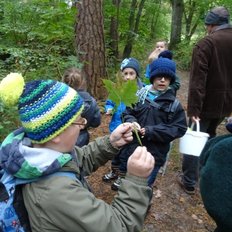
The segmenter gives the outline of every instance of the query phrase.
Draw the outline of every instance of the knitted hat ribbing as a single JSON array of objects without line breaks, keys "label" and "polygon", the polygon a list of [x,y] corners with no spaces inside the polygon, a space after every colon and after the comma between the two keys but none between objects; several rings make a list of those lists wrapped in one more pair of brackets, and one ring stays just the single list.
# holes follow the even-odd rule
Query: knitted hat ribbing
[{"label": "knitted hat ribbing", "polygon": [[214,8],[208,12],[205,18],[205,24],[208,25],[221,25],[229,23],[229,17],[230,19],[229,11],[224,7],[216,7]]},{"label": "knitted hat ribbing", "polygon": [[17,74],[10,74],[0,82],[0,98],[7,106],[9,97],[5,95],[14,95],[14,90],[9,86],[17,87],[17,82],[22,82],[20,84],[25,86],[18,86],[23,91],[18,91],[18,99],[14,96],[17,104],[20,118],[22,125],[24,128],[27,136],[35,143],[43,143],[48,141],[55,137],[65,130],[81,113],[84,107],[82,98],[78,94],[76,91],[65,84],[54,80],[41,80],[31,81],[25,84],[22,81],[22,77],[18,78]]},{"label": "knitted hat ribbing", "polygon": [[137,74],[138,78],[140,75],[140,66],[138,61],[134,58],[125,58],[122,62],[120,68],[121,72],[122,71],[126,68],[131,68],[135,70]]},{"label": "knitted hat ribbing", "polygon": [[155,77],[160,77],[164,76],[165,77],[169,77],[171,78],[171,82],[169,83],[173,83],[175,81],[176,75],[176,66],[175,62],[167,58],[166,58],[161,57],[153,61],[150,65],[150,83],[153,84],[153,81]]}]

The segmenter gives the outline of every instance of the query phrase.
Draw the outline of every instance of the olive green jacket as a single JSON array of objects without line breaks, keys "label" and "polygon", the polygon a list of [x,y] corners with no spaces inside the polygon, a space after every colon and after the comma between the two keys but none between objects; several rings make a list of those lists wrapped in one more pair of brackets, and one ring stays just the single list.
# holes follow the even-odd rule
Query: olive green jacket
[{"label": "olive green jacket", "polygon": [[[101,200],[96,198],[80,181],[64,176],[53,176],[25,185],[23,191],[24,202],[28,212],[31,226],[33,232],[55,231],[80,232],[130,232],[141,231],[143,226],[151,194],[151,190],[147,185],[147,180],[143,178],[127,175],[123,181],[118,192],[111,205],[108,204]],[[76,148],[78,162],[70,161],[62,170],[75,170],[78,174],[81,168],[87,175],[96,170],[98,167],[103,165],[119,151],[111,146],[109,140],[109,135],[96,140],[83,148]],[[76,166],[77,162],[79,167]]]}]

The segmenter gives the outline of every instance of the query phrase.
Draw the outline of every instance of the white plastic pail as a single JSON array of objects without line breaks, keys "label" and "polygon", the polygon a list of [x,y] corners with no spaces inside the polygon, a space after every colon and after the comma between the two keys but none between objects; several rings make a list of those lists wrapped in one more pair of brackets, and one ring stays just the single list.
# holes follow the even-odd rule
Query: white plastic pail
[{"label": "white plastic pail", "polygon": [[180,138],[179,145],[179,149],[180,153],[185,154],[196,156],[200,156],[201,152],[203,149],[208,139],[209,135],[208,133],[200,132],[200,128],[199,121],[196,121],[196,131],[192,131],[194,124],[192,122],[191,129],[189,128],[184,136]]}]

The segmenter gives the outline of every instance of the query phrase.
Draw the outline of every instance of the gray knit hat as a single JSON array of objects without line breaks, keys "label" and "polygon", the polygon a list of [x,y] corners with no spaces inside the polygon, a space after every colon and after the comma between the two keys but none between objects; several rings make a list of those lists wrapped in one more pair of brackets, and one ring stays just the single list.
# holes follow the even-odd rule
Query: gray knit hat
[{"label": "gray knit hat", "polygon": [[229,23],[230,17],[229,11],[224,7],[216,7],[214,8],[208,12],[205,18],[205,24],[208,25],[221,25]]},{"label": "gray knit hat", "polygon": [[126,68],[131,68],[135,70],[138,78],[140,75],[140,65],[137,59],[133,58],[125,58],[122,62],[120,68],[121,72],[122,71]]}]

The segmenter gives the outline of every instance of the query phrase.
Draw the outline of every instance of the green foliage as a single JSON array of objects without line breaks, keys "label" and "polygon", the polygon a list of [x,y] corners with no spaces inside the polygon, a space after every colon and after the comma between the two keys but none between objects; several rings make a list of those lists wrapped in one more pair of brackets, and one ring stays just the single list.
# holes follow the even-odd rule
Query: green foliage
[{"label": "green foliage", "polygon": [[[63,0],[34,0],[26,1],[0,0],[0,80],[10,72],[17,72],[22,73],[26,81],[43,78],[60,79],[65,69],[71,66],[80,67],[81,64],[77,61],[74,43],[74,26],[76,14],[76,9],[68,7]],[[20,125],[16,108],[4,108],[0,101],[0,141],[11,131]]]},{"label": "green foliage", "polygon": [[193,44],[189,44],[189,42],[187,41],[182,41],[177,47],[174,53],[174,60],[177,61],[177,65],[178,69],[183,70],[184,70],[188,71],[190,68],[192,53],[193,48]]},{"label": "green foliage", "polygon": [[76,13],[76,8],[69,8],[64,1],[37,0],[23,1],[0,1],[0,5],[3,7],[3,12],[0,11],[0,21],[1,25],[0,30],[0,58],[1,76],[5,76],[6,72],[15,71],[20,72],[30,80],[31,79],[43,77],[55,79],[60,79],[64,70],[70,66],[81,66],[76,58],[75,48],[73,47],[74,37],[74,25]]},{"label": "green foliage", "polygon": [[0,102],[0,144],[6,136],[12,131],[16,129],[19,125],[17,109],[16,107],[6,108],[3,105],[1,101]]},{"label": "green foliage", "polygon": [[[146,0],[144,8],[140,20],[139,30],[135,37],[133,46],[133,50],[131,56],[135,57],[140,60],[146,59],[148,55],[154,47],[155,42],[153,41],[159,38],[165,39],[169,39],[170,29],[170,22],[171,18],[170,13],[170,8],[169,1],[162,1],[160,8],[160,1]],[[119,32],[119,50],[121,55],[125,45],[128,32],[129,28],[128,22],[130,13],[130,9],[131,1],[121,1],[120,8],[118,34]],[[104,0],[104,22],[105,28],[110,28],[110,22],[111,16],[116,14],[115,9],[112,4],[112,0]],[[106,37],[108,41],[110,39],[109,32],[106,32]],[[137,6],[140,2],[139,0]]]},{"label": "green foliage", "polygon": [[133,106],[131,105],[137,102],[137,98],[136,94],[137,90],[137,84],[136,80],[129,80],[125,82],[121,81],[118,80],[116,83],[111,81],[112,80],[103,79],[103,82],[109,94],[108,98],[114,102],[115,104],[115,108],[117,108],[120,104],[122,102],[127,106]]}]

